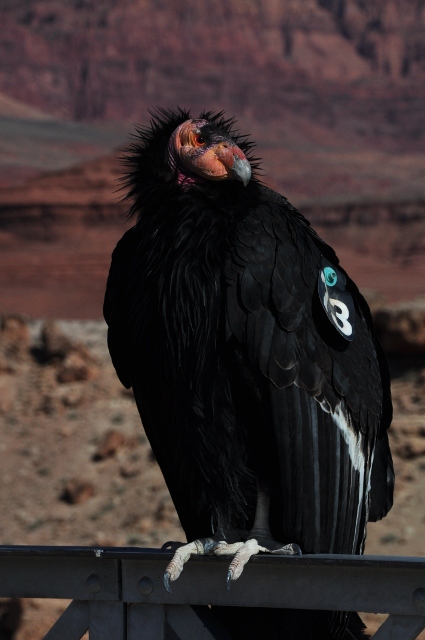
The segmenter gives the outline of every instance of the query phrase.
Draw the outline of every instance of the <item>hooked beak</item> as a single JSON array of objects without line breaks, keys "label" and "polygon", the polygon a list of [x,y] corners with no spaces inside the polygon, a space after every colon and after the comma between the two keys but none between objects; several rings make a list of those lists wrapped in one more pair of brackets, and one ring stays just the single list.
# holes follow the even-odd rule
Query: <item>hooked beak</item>
[{"label": "hooked beak", "polygon": [[247,186],[251,178],[251,166],[245,155],[237,145],[226,142],[216,146],[215,151],[216,156],[224,166],[226,168],[228,176],[242,182],[244,186]]},{"label": "hooked beak", "polygon": [[244,159],[235,156],[233,166],[231,170],[233,177],[237,180],[241,181],[245,187],[249,183],[251,176],[251,166],[249,162],[246,158]]}]

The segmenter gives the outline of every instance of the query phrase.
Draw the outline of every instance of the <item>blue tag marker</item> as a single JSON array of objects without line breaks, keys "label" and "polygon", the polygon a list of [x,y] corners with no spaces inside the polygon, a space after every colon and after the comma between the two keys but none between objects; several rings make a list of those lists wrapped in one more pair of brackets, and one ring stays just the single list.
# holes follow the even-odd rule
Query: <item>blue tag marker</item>
[{"label": "blue tag marker", "polygon": [[328,286],[332,287],[336,285],[337,281],[337,275],[334,269],[330,267],[325,267],[323,271],[325,277],[325,281]]},{"label": "blue tag marker", "polygon": [[354,339],[354,321],[355,317],[354,308],[354,303],[351,294],[345,290],[346,280],[345,275],[322,256],[322,267],[319,274],[318,283],[318,288],[319,298],[329,320],[334,327],[346,340],[351,341]]}]

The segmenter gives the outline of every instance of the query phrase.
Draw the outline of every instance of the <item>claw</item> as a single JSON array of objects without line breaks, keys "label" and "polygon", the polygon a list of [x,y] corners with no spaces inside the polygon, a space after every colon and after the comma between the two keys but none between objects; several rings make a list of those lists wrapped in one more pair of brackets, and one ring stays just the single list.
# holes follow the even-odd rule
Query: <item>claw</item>
[{"label": "claw", "polygon": [[257,554],[260,552],[268,552],[265,547],[258,545],[257,540],[253,539],[249,539],[244,543],[237,543],[232,545],[228,545],[226,550],[225,548],[220,549],[220,555],[223,555],[225,551],[230,554],[234,552],[234,557],[229,567],[226,582],[227,590],[230,590],[231,581],[238,579],[241,575],[245,566],[252,556]]},{"label": "claw", "polygon": [[168,593],[172,593],[172,591],[170,585],[170,574],[166,571],[164,574],[163,579],[163,583],[165,588]]},{"label": "claw", "polygon": [[231,570],[229,570],[227,574],[226,583],[226,587],[228,591],[230,591],[231,583],[233,574]]},{"label": "claw", "polygon": [[192,555],[205,555],[205,546],[206,540],[200,539],[187,544],[176,543],[178,547],[173,556],[173,557],[166,568],[163,580],[164,586],[167,591],[171,594],[170,582],[177,580],[181,573],[185,564]]}]

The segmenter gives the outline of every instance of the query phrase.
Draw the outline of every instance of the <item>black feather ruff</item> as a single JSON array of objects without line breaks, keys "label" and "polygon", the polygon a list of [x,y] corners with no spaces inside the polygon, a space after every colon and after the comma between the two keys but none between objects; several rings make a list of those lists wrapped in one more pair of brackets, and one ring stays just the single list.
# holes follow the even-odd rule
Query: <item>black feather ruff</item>
[{"label": "black feather ruff", "polygon": [[[161,206],[162,202],[169,201],[179,197],[181,191],[175,180],[176,174],[167,161],[167,147],[171,135],[180,124],[193,117],[189,111],[178,108],[174,110],[157,109],[150,111],[151,119],[148,126],[136,126],[136,132],[133,136],[133,142],[124,152],[121,160],[127,172],[121,180],[121,189],[126,191],[124,199],[131,202],[128,217],[140,217],[147,208]],[[225,118],[224,112],[204,111],[196,119],[206,119],[217,133],[230,137],[245,154],[251,165],[252,171],[251,185],[259,181],[258,177],[261,172],[259,159],[252,154],[255,144],[248,135],[242,135],[234,128],[235,118]],[[235,193],[235,184],[224,182],[219,185],[206,180],[202,188],[213,197],[220,195],[225,197]]]}]

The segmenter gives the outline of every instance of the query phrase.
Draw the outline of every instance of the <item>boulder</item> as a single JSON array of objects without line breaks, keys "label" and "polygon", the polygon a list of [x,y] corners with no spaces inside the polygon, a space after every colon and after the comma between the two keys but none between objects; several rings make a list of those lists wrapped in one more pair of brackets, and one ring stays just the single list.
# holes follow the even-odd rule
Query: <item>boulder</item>
[{"label": "boulder", "polygon": [[405,302],[387,306],[376,310],[374,314],[374,319],[380,341],[387,355],[396,356],[410,356],[423,358],[425,355],[425,298],[419,298],[409,302]]}]

